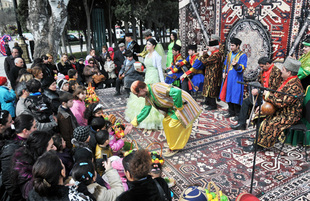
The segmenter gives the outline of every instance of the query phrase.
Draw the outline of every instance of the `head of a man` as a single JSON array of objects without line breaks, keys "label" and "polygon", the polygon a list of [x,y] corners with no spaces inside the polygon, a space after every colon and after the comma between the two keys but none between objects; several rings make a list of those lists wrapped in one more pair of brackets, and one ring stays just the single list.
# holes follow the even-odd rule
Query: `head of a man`
[{"label": "head of a man", "polygon": [[119,49],[122,53],[125,49],[125,45],[126,44],[122,43],[120,44],[119,45]]},{"label": "head of a man", "polygon": [[197,48],[197,45],[189,45],[188,48],[188,52],[189,56],[193,56],[196,52]]},{"label": "head of a man", "polygon": [[15,62],[15,66],[20,67],[20,68],[24,67],[24,62],[22,58],[17,58],[13,61]]},{"label": "head of a man", "polygon": [[209,40],[209,43],[208,47],[209,51],[213,52],[214,51],[218,49],[219,49],[219,41],[217,40],[211,40],[210,42]]},{"label": "head of a man", "polygon": [[258,61],[258,63],[260,67],[263,71],[267,71],[270,67],[272,63],[272,60],[267,57],[261,57]]},{"label": "head of a man", "polygon": [[11,52],[13,58],[17,58],[19,56],[19,52],[17,48],[13,48],[12,50],[12,54]]},{"label": "head of a man", "polygon": [[131,92],[138,97],[142,97],[144,98],[146,97],[148,92],[147,87],[147,85],[142,81],[134,81],[131,86]]},{"label": "head of a man", "polygon": [[236,38],[231,38],[230,43],[230,47],[232,52],[236,52],[239,51],[240,46],[242,42],[240,39]]},{"label": "head of a man", "polygon": [[281,70],[281,78],[282,76],[283,80],[285,80],[292,76],[296,76],[298,72],[301,65],[301,62],[292,58],[288,57],[285,61]]}]

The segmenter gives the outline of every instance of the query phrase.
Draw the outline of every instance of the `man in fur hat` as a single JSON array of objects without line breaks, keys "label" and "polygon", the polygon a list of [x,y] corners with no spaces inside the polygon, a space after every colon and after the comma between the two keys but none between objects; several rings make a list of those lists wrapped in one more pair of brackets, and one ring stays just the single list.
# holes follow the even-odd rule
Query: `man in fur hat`
[{"label": "man in fur hat", "polygon": [[137,62],[138,60],[137,52],[138,53],[140,52],[140,48],[138,44],[134,39],[133,41],[133,34],[131,33],[126,33],[125,35],[126,45],[127,43],[126,48],[126,50],[128,50],[132,52],[133,53],[133,57]]}]

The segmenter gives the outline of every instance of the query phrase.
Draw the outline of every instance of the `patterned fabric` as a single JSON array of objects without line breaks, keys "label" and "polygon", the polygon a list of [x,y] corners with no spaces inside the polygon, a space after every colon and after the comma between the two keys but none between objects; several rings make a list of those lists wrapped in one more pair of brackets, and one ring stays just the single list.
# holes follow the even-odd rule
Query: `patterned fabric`
[{"label": "patterned fabric", "polygon": [[[273,67],[270,73],[269,77],[268,88],[272,89],[273,90],[279,89],[278,88],[283,80],[281,76],[281,71],[278,67],[274,66]],[[260,78],[260,82],[263,86],[264,83],[263,82],[263,75],[262,77],[263,71],[261,71],[259,76]]]},{"label": "patterned fabric", "polygon": [[205,70],[205,74],[203,90],[203,96],[207,97],[216,98],[219,96],[222,78],[222,67],[223,63],[224,53],[223,51],[216,51],[218,52],[213,52],[210,56],[210,57],[203,56],[201,59],[202,63],[206,66]]},{"label": "patterned fabric", "polygon": [[[273,93],[273,92],[265,97],[266,101],[272,103],[276,108],[276,112],[272,115],[267,117],[262,123],[260,128],[260,132],[258,138],[258,143],[260,146],[268,148],[274,146],[275,142],[276,142],[277,138],[283,142],[284,135],[283,131],[288,128],[299,120],[301,116],[302,112],[302,107],[303,99],[299,99],[292,96],[285,95],[278,93]],[[303,88],[301,83],[298,78],[294,78],[287,82],[284,87],[280,91],[278,88],[278,91],[289,94],[298,96],[303,93]]]},{"label": "patterned fabric", "polygon": [[72,201],[92,201],[92,199],[80,192],[78,192],[77,188],[79,187],[75,185],[71,186],[69,186],[69,200]]},{"label": "patterned fabric", "polygon": [[[151,89],[156,101],[156,105],[161,108],[174,108],[175,112],[176,115],[181,122],[184,127],[186,128],[191,125],[190,124],[194,122],[197,117],[199,116],[202,111],[200,107],[196,102],[191,96],[191,95],[184,91],[182,91],[182,95],[183,107],[185,107],[181,110],[175,108],[174,102],[172,97],[168,96],[171,87],[173,87],[167,84],[163,83],[157,83],[152,85],[151,84]],[[152,98],[147,96],[146,101],[153,105],[154,105],[154,101],[150,99]],[[167,112],[161,109],[159,109],[163,114],[167,113]]]}]

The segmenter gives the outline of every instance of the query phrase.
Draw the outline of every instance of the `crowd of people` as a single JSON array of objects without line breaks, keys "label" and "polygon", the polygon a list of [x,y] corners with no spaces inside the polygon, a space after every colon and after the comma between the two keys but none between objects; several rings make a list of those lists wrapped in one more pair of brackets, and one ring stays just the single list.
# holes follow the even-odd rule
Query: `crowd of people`
[{"label": "crowd of people", "polygon": [[[117,137],[113,123],[104,113],[103,105],[99,103],[85,104],[86,86],[91,86],[97,89],[116,87],[114,96],[120,96],[123,90],[126,94],[127,102],[124,118],[130,123],[126,124],[125,133],[130,133],[133,127],[149,129],[164,129],[169,148],[164,152],[163,157],[171,157],[184,148],[191,133],[193,123],[203,110],[190,95],[199,91],[205,99],[202,104],[207,106],[204,110],[217,110],[217,101],[225,101],[228,105],[228,113],[224,116],[238,121],[237,125],[231,125],[232,129],[246,129],[246,122],[249,117],[249,111],[254,107],[269,101],[276,108],[276,112],[270,115],[257,117],[262,119],[257,145],[263,148],[272,147],[279,138],[283,140],[283,131],[298,121],[302,116],[302,97],[309,83],[310,39],[303,41],[304,53],[300,59],[288,57],[285,61],[281,70],[274,65],[271,58],[263,57],[258,60],[259,69],[253,71],[256,87],[243,87],[244,75],[247,65],[247,56],[241,49],[242,40],[235,38],[230,39],[230,51],[225,57],[225,47],[218,36],[212,35],[206,51],[197,52],[197,45],[187,45],[188,56],[185,60],[181,53],[181,43],[175,32],[171,33],[171,42],[168,47],[167,61],[162,45],[153,38],[150,29],[142,32],[147,42],[142,52],[131,32],[125,35],[126,43],[120,43],[116,51],[111,47],[103,46],[99,57],[92,48],[85,59],[81,58],[77,61],[75,57],[63,53],[57,66],[52,55],[47,54],[35,59],[31,67],[27,68],[20,49],[14,46],[5,60],[4,65],[6,76],[0,77],[0,145],[1,175],[0,192],[4,200],[161,200],[172,200],[172,194],[166,181],[158,174],[154,175],[150,173],[154,165],[148,150],[131,151],[125,154],[119,150],[125,145],[122,137]],[[271,89],[263,91],[260,87]],[[244,98],[245,90],[249,96]],[[263,94],[264,100],[260,98],[259,94]],[[138,59],[142,56],[143,62]]]}]

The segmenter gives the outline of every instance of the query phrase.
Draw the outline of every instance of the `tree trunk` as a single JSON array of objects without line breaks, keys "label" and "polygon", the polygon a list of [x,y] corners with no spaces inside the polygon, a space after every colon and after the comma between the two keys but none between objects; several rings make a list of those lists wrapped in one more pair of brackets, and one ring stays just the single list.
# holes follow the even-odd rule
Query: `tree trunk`
[{"label": "tree trunk", "polygon": [[132,31],[134,40],[137,41],[137,35],[136,26],[136,22],[135,18],[133,18],[132,23]]},{"label": "tree trunk", "polygon": [[30,30],[34,37],[34,41],[35,45],[34,50],[34,58],[37,58],[44,54],[49,53],[53,55],[54,59],[56,59],[57,52],[59,48],[60,39],[67,21],[67,8],[69,0],[58,1],[50,0],[28,0],[29,10],[29,16],[27,24],[27,28]]},{"label": "tree trunk", "polygon": [[128,26],[128,21],[125,21],[124,23],[125,29],[125,33],[128,33],[128,28],[129,24]]},{"label": "tree trunk", "polygon": [[67,51],[65,39],[65,34],[64,31],[61,37],[62,46],[63,52],[67,54],[68,52]]},{"label": "tree trunk", "polygon": [[91,48],[91,42],[90,37],[91,33],[90,35],[91,29],[91,19],[90,12],[88,4],[88,1],[87,0],[83,0],[83,2],[86,14],[87,22],[87,39],[88,37],[87,44],[87,52],[89,52]]}]

